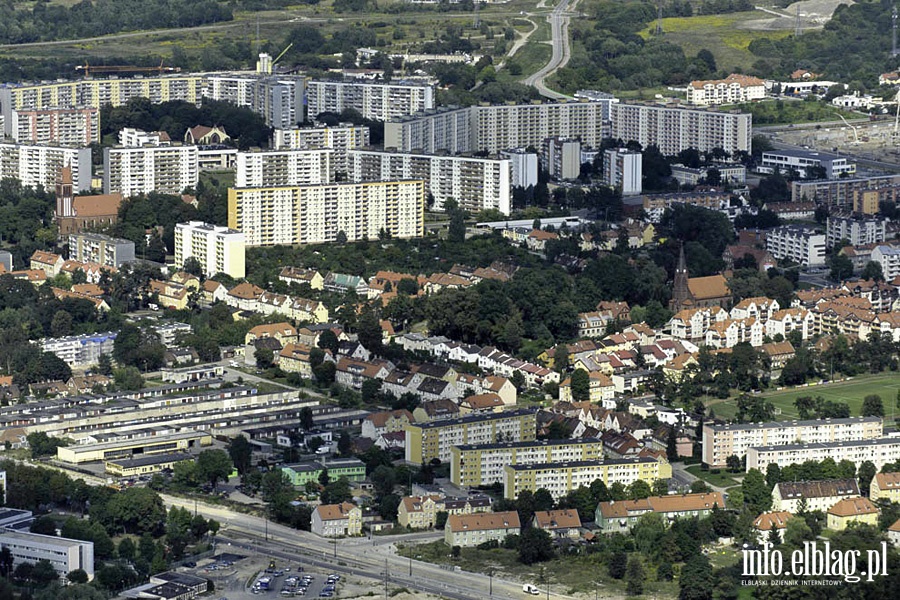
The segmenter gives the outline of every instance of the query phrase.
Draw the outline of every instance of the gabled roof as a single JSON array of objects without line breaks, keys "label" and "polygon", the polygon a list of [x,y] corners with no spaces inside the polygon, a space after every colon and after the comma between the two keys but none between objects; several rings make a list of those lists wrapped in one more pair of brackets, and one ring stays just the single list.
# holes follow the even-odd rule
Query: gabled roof
[{"label": "gabled roof", "polygon": [[789,519],[793,518],[792,513],[785,511],[777,511],[760,514],[754,521],[753,528],[763,531],[769,531],[773,529],[785,529]]},{"label": "gabled roof", "polygon": [[348,518],[351,510],[358,508],[353,504],[345,501],[344,503],[328,505],[318,505],[315,510],[319,515],[322,521],[343,520]]},{"label": "gabled roof", "polygon": [[723,275],[719,274],[714,276],[689,278],[688,281],[688,287],[692,297],[696,300],[701,300],[732,296],[732,294]]},{"label": "gabled roof", "polygon": [[506,512],[486,513],[478,513],[466,515],[449,515],[447,522],[447,526],[452,532],[473,531],[487,531],[491,530],[515,528],[517,529],[521,527],[519,516],[516,511],[504,511]]},{"label": "gabled roof", "polygon": [[408,422],[413,423],[414,421],[413,415],[407,409],[398,409],[400,410],[384,411],[373,413],[367,416],[365,420],[372,422],[375,427],[384,427],[390,418],[406,418]]},{"label": "gabled roof", "polygon": [[480,410],[504,406],[503,400],[495,393],[484,393],[486,394],[481,394],[469,396],[460,402],[461,405],[466,405],[474,410]]},{"label": "gabled roof", "polygon": [[73,207],[76,217],[82,218],[87,217],[117,216],[123,197],[121,193],[113,193],[109,194],[84,196],[76,196],[73,200]]},{"label": "gabled roof", "polygon": [[900,489],[900,472],[894,472],[892,473],[877,473],[875,476],[875,480],[879,489],[883,491],[886,490]]},{"label": "gabled roof", "polygon": [[856,479],[834,479],[828,480],[789,482],[781,482],[776,484],[782,499],[803,498],[828,498],[842,496],[859,496],[860,493]]},{"label": "gabled roof", "polygon": [[61,259],[61,255],[39,250],[35,250],[31,256],[29,261],[49,265],[54,265]]},{"label": "gabled roof", "polygon": [[266,291],[259,287],[247,282],[244,282],[239,284],[230,290],[229,290],[228,295],[242,299],[257,299]]},{"label": "gabled roof", "polygon": [[862,497],[858,498],[846,498],[838,502],[827,511],[828,514],[844,518],[857,515],[872,514],[876,514],[879,512],[877,507],[867,498]]},{"label": "gabled roof", "polygon": [[534,518],[538,528],[548,530],[577,528],[581,527],[581,522],[577,511],[573,509],[560,509],[562,510],[540,511],[535,511]]},{"label": "gabled roof", "polygon": [[258,338],[281,336],[288,337],[296,337],[297,331],[295,327],[289,323],[285,322],[280,322],[278,323],[264,324],[253,327],[248,333]]}]

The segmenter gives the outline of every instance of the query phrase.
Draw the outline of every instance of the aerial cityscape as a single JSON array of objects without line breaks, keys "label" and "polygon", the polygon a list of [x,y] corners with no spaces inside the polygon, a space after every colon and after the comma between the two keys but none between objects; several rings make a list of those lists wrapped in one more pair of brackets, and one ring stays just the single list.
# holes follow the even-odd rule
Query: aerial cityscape
[{"label": "aerial cityscape", "polygon": [[520,0],[8,0],[0,12],[0,600],[337,598],[470,599],[886,600],[900,597],[900,25],[895,4],[867,0]]}]

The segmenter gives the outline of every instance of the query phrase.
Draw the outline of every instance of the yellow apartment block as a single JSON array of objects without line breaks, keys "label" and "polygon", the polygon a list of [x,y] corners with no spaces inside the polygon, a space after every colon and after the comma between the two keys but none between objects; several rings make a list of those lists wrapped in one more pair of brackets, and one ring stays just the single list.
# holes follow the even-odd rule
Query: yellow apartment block
[{"label": "yellow apartment block", "polygon": [[478,413],[455,419],[447,419],[418,424],[409,424],[405,426],[406,436],[406,461],[413,464],[418,464],[436,459],[445,462],[451,461],[451,447],[462,445],[495,443],[499,440],[517,441],[533,441],[536,437],[536,419],[535,412],[524,409],[494,413]]},{"label": "yellow apartment block", "polygon": [[557,500],[581,486],[589,487],[595,480],[602,480],[607,487],[616,482],[626,486],[636,481],[644,481],[651,485],[658,479],[669,479],[672,475],[671,465],[664,459],[655,459],[650,457],[563,462],[525,465],[507,465],[504,469],[504,498],[515,500],[522,491],[535,491],[544,487]]},{"label": "yellow apartment block", "polygon": [[451,450],[451,466],[450,477],[453,484],[462,487],[475,487],[504,481],[504,468],[508,465],[519,465],[597,460],[603,457],[603,443],[598,439],[563,439],[561,440],[544,440],[453,446]]}]

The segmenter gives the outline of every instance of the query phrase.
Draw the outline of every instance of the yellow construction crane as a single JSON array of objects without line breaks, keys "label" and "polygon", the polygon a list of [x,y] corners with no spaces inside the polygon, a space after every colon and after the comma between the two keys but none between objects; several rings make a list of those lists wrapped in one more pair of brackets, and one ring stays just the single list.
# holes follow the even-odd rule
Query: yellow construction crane
[{"label": "yellow construction crane", "polygon": [[182,71],[180,67],[166,67],[161,60],[160,65],[149,67],[145,66],[123,65],[100,65],[92,66],[87,63],[75,66],[75,70],[84,72],[85,77],[90,77],[92,73],[157,73],[161,74],[166,73],[174,73]]}]

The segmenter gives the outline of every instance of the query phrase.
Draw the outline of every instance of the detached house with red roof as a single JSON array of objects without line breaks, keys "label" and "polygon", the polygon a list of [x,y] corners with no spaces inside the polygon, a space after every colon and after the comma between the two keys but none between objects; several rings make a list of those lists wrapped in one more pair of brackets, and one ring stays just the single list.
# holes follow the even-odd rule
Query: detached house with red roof
[{"label": "detached house with red roof", "polygon": [[350,502],[345,502],[338,504],[317,506],[311,516],[311,533],[324,537],[334,537],[357,536],[362,534],[362,512],[360,508]]}]

